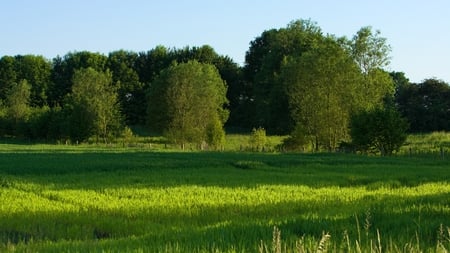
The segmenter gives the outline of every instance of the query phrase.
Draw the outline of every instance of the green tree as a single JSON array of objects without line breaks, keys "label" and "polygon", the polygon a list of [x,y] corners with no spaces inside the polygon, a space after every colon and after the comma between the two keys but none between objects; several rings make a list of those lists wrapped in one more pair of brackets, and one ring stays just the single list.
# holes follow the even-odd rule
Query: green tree
[{"label": "green tree", "polygon": [[408,126],[406,119],[402,118],[398,111],[391,107],[378,107],[368,111],[364,111],[352,117],[350,127],[351,131],[352,143],[360,150],[366,152],[378,152],[384,156],[392,155],[396,151],[402,146],[406,139]]},{"label": "green tree", "polygon": [[210,123],[208,123],[206,130],[206,143],[214,149],[217,150],[223,149],[223,147],[226,141],[225,136],[226,135],[223,126],[224,123],[217,117],[214,119],[212,119]]},{"label": "green tree", "polygon": [[249,111],[250,97],[250,93],[247,85],[243,79],[243,75],[242,68],[237,64],[229,57],[225,56],[219,56],[215,59],[214,64],[218,70],[221,77],[227,84],[227,98],[229,101],[228,108],[230,112],[230,116],[227,122],[226,121],[227,126],[236,127],[250,127],[251,125],[249,121],[250,117]]},{"label": "green tree", "polygon": [[98,53],[94,53],[86,51],[76,52],[66,54],[63,58],[59,57],[59,56],[53,59],[53,66],[51,76],[51,84],[50,91],[48,95],[49,105],[53,106],[56,105],[61,104],[64,98],[67,94],[71,92],[73,76],[76,70],[83,68],[91,68],[97,71],[101,72],[106,71],[107,56]]},{"label": "green tree", "polygon": [[264,128],[260,127],[258,128],[253,128],[251,134],[249,142],[250,142],[250,146],[254,149],[258,151],[261,150],[263,150],[266,145],[267,141],[266,131]]},{"label": "green tree", "polygon": [[390,56],[391,48],[387,43],[387,39],[380,36],[381,35],[380,31],[373,32],[371,27],[362,27],[349,43],[348,41],[348,48],[353,58],[358,65],[362,72],[364,77],[361,82],[362,97],[359,99],[361,106],[367,109],[373,108],[381,105],[386,96],[394,96],[395,88],[394,83],[389,73],[383,70],[390,62]]},{"label": "green tree", "polygon": [[35,107],[31,108],[30,118],[27,123],[28,130],[27,133],[27,137],[31,139],[37,139],[41,140],[48,139],[50,136],[49,130],[50,128],[52,117],[51,119],[52,114],[51,110],[47,105],[42,107]]},{"label": "green tree", "polygon": [[[158,46],[147,52],[140,53],[137,58],[135,64],[135,69],[144,88],[146,90],[163,70],[168,68],[174,63],[186,63],[194,60],[200,63],[215,65],[222,79],[227,83],[228,89],[227,97],[231,103],[227,107],[236,111],[235,108],[239,107],[239,112],[235,113],[236,125],[241,118],[245,121],[248,117],[242,115],[246,112],[246,106],[249,99],[248,91],[247,87],[242,80],[242,72],[240,66],[233,62],[231,58],[217,54],[211,46],[206,45],[199,47],[187,47],[180,49],[169,49],[163,46]],[[139,97],[137,105],[146,106],[147,100],[143,100]]]},{"label": "green tree", "polygon": [[144,85],[139,81],[139,77],[135,69],[135,65],[138,55],[135,53],[121,50],[110,53],[108,57],[107,67],[113,73],[113,83],[117,88],[118,97],[125,120],[129,124],[136,124],[144,122],[145,116],[145,99]]},{"label": "green tree", "polygon": [[11,87],[7,94],[6,101],[6,113],[12,128],[12,134],[19,135],[23,135],[23,124],[27,121],[30,114],[30,108],[29,104],[31,91],[31,87],[26,80],[22,80],[17,84]]},{"label": "green tree", "polygon": [[409,79],[405,76],[405,73],[401,72],[391,72],[390,75],[394,83],[396,91],[396,95],[395,93],[396,97],[398,92],[402,87],[408,86],[410,83]]},{"label": "green tree", "polygon": [[139,53],[135,63],[135,69],[138,74],[140,82],[144,84],[148,84],[152,82],[159,74],[163,70],[170,66],[170,65],[175,59],[173,52],[169,49],[160,45],[147,52],[143,52]]},{"label": "green tree", "polygon": [[10,56],[3,56],[0,60],[0,100],[5,100],[7,95],[8,90],[17,82],[17,75],[15,65],[15,58]]},{"label": "green tree", "polygon": [[304,53],[299,57],[287,59],[281,75],[288,95],[290,110],[296,125],[297,133],[303,133],[310,137],[314,148],[318,151],[322,146],[329,150],[334,150],[340,142],[348,138],[348,126],[350,115],[357,103],[357,93],[360,92],[357,85],[361,77],[359,70],[353,60],[334,38],[329,37],[324,39],[313,49]]},{"label": "green tree", "polygon": [[262,126],[270,133],[284,134],[290,132],[295,127],[289,111],[289,105],[287,95],[285,91],[284,83],[279,80],[280,74],[284,59],[287,57],[299,57],[304,53],[310,50],[323,36],[320,27],[315,23],[309,20],[298,20],[290,23],[286,28],[276,29],[265,31],[258,37],[250,43],[250,47],[246,55],[246,62],[244,68],[244,75],[251,94],[249,101],[252,101],[253,109],[253,125]]},{"label": "green tree", "polygon": [[200,144],[205,141],[208,141],[208,129],[218,129],[216,120],[220,122],[221,128],[228,117],[228,111],[223,107],[227,103],[226,94],[226,87],[217,70],[213,65],[200,63],[196,61],[190,61],[186,63],[175,64],[162,71],[160,75],[152,84],[149,92],[148,123],[150,127],[153,131],[163,132],[172,141],[183,146],[188,142]]},{"label": "green tree", "polygon": [[366,74],[375,69],[382,69],[388,65],[390,61],[389,55],[391,48],[387,43],[387,39],[380,36],[382,32],[378,31],[373,32],[371,27],[362,27],[353,38],[351,42],[351,49],[352,55],[355,60],[362,71]]},{"label": "green tree", "polygon": [[399,86],[397,89],[395,100],[397,106],[402,115],[407,118],[410,123],[410,128],[411,132],[450,131],[450,85],[441,80],[433,79],[428,79],[418,84],[409,83]]},{"label": "green tree", "polygon": [[15,63],[16,75],[17,80],[27,80],[27,81],[31,87],[30,104],[33,107],[41,107],[47,104],[47,97],[49,90],[48,90],[50,82],[51,72],[52,66],[50,61],[46,59],[42,56],[28,55],[16,55],[15,58]]},{"label": "green tree", "polygon": [[86,140],[88,137],[95,136],[102,139],[106,142],[109,137],[118,134],[121,126],[121,118],[116,89],[112,85],[112,75],[110,71],[102,72],[97,71],[92,68],[76,70],[73,77],[72,93],[68,96],[69,105],[71,109],[71,114],[70,118],[71,124],[71,138],[78,141]]},{"label": "green tree", "polygon": [[207,45],[204,45],[200,47],[187,47],[180,49],[176,50],[175,49],[173,53],[175,58],[177,62],[187,62],[193,60],[195,60],[201,63],[210,64],[214,64],[218,58],[219,56],[211,46]]}]

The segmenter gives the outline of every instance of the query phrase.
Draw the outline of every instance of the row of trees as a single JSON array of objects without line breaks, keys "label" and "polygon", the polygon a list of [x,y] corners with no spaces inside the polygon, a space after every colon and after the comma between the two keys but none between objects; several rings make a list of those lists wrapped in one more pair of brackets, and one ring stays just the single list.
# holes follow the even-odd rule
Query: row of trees
[{"label": "row of trees", "polygon": [[98,72],[91,68],[75,70],[73,77],[73,84],[71,88],[71,92],[64,97],[62,106],[50,107],[46,105],[40,107],[34,106],[30,106],[31,102],[32,87],[25,79],[16,85],[13,85],[6,95],[5,102],[0,111],[0,130],[3,135],[7,135],[32,138],[37,139],[71,139],[75,141],[82,141],[94,136],[98,139],[106,140],[118,134],[122,129],[122,117],[116,91],[112,85],[112,77],[111,72]]},{"label": "row of trees", "polygon": [[352,38],[325,35],[315,23],[308,20],[297,20],[284,28],[267,30],[250,43],[245,65],[241,67],[228,57],[219,55],[209,46],[178,49],[170,49],[159,46],[147,52],[137,53],[121,50],[105,55],[89,52],[74,52],[50,61],[40,56],[5,56],[0,59],[0,130],[2,135],[25,136],[35,138],[84,140],[93,136],[100,141],[119,134],[125,125],[145,125],[156,133],[162,133],[180,145],[190,142],[218,147],[223,141],[224,123],[230,128],[247,130],[262,126],[269,134],[290,134],[297,140],[289,140],[299,146],[309,143],[316,149],[335,150],[341,143],[350,141],[350,126],[356,129],[358,125],[354,120],[368,118],[359,115],[369,112],[389,112],[398,110],[410,123],[410,130],[416,132],[443,130],[450,130],[449,85],[439,80],[429,79],[420,84],[411,84],[401,71],[389,73],[384,70],[389,63],[390,48],[385,39],[368,27],[361,28]]},{"label": "row of trees", "polygon": [[[165,94],[154,94],[159,82],[164,88],[163,74],[186,65],[191,67],[186,71],[181,72],[179,79],[186,79],[192,91],[197,91],[201,83],[221,83],[222,87],[220,91],[222,104],[218,110],[220,115],[214,119],[214,125],[208,124],[208,140],[214,139],[214,146],[223,139],[223,124],[228,119],[230,102],[226,99],[227,93],[227,85],[239,82],[240,67],[228,57],[220,56],[209,46],[179,49],[170,49],[160,46],[148,52],[137,54],[132,52],[122,51],[113,52],[106,56],[97,53],[85,52],[70,53],[62,58],[58,57],[51,62],[40,56],[3,56],[0,61],[0,134],[43,139],[70,139],[74,141],[83,141],[92,136],[103,140],[118,135],[125,125],[147,124],[158,133],[169,133],[168,129],[155,128],[156,125],[170,126],[167,122],[155,122],[171,109],[159,107],[157,99]],[[188,101],[198,105],[210,102],[211,95],[202,91],[196,97],[206,96],[202,101],[188,97]],[[12,113],[16,106],[25,108],[22,113]],[[199,70],[204,72],[205,78],[194,74]],[[198,139],[189,137],[185,140],[176,140],[182,142]],[[26,90],[24,96],[14,90]],[[10,103],[14,97],[19,97],[15,104]],[[212,136],[211,127],[216,129],[215,136]],[[155,114],[154,106],[162,109]],[[183,86],[174,89],[182,90],[187,88]],[[173,102],[165,102],[166,105],[173,105]],[[208,79],[214,77],[214,82]],[[175,98],[163,97],[170,100]],[[226,103],[228,108],[223,107]]]},{"label": "row of trees", "polygon": [[[229,88],[229,92],[237,92],[237,84],[240,80],[241,68],[228,57],[219,55],[209,46],[196,47],[179,49],[170,49],[159,46],[147,52],[137,53],[123,50],[112,52],[107,56],[102,54],[84,51],[69,53],[63,57],[57,57],[50,61],[41,56],[30,55],[4,56],[0,59],[0,100],[5,101],[8,89],[25,79],[31,85],[29,106],[34,107],[41,107],[46,105],[52,107],[59,106],[63,104],[66,95],[70,93],[73,83],[73,76],[76,70],[86,68],[91,68],[99,72],[111,71],[112,77],[112,84],[116,89],[122,112],[127,124],[145,124],[147,103],[146,93],[151,84],[162,70],[166,69],[174,62],[181,63],[196,60],[201,63],[214,65],[219,71],[221,78],[225,80]],[[236,95],[229,94],[230,98]]]}]

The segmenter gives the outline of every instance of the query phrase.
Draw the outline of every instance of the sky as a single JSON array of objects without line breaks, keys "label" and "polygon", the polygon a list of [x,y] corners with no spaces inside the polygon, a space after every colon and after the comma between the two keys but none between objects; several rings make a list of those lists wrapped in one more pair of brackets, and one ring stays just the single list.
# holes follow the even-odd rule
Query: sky
[{"label": "sky", "polygon": [[436,78],[450,83],[450,1],[445,0],[291,0],[125,0],[3,0],[0,3],[0,56],[26,54],[42,55],[49,59],[76,51],[84,51],[99,52],[104,54],[121,49],[137,52],[147,51],[158,45],[174,48],[209,45],[222,55],[227,55],[242,66],[245,61],[245,54],[249,47],[249,43],[266,30],[285,27],[293,20],[302,19],[309,19],[317,23],[325,34],[352,37],[361,27],[370,26],[375,30],[379,30],[392,47],[391,60],[388,70],[404,72],[411,82],[420,82],[428,78]]}]

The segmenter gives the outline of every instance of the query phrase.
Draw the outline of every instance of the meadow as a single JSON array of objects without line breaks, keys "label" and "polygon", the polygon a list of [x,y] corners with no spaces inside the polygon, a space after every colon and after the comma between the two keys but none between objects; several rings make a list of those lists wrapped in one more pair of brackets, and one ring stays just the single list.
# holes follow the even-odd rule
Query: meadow
[{"label": "meadow", "polygon": [[408,154],[392,157],[383,157],[347,154],[293,154],[272,152],[264,153],[239,152],[237,147],[225,152],[182,152],[164,148],[158,144],[135,145],[131,147],[87,145],[26,145],[20,144],[0,144],[0,252],[327,252],[447,252],[450,248],[450,159],[446,157]]}]

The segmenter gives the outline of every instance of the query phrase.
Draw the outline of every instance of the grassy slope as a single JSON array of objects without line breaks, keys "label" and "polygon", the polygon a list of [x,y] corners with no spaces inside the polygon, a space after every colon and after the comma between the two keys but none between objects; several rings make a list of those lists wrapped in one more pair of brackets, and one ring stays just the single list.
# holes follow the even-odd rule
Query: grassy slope
[{"label": "grassy slope", "polygon": [[328,154],[303,155],[283,154],[147,152],[137,149],[128,151],[115,149],[97,148],[42,146],[16,146],[0,148],[0,251],[82,252],[91,251],[177,251],[182,252],[242,249],[257,251],[259,240],[270,241],[274,224],[280,228],[287,243],[293,244],[298,237],[305,236],[310,243],[320,239],[323,231],[331,233],[333,245],[343,245],[343,233],[348,234],[353,248],[356,239],[366,248],[376,239],[376,230],[381,231],[384,248],[393,247],[391,241],[400,248],[409,243],[428,249],[437,246],[439,225],[449,226],[450,172],[450,161],[425,158],[385,158]]}]

